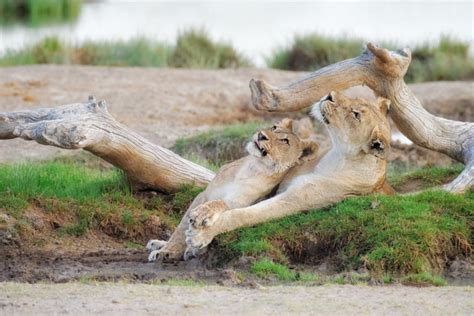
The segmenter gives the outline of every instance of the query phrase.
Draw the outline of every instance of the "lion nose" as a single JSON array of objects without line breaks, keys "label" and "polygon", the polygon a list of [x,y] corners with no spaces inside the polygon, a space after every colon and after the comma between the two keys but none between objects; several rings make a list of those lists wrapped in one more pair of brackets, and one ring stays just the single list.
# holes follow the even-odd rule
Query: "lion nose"
[{"label": "lion nose", "polygon": [[259,132],[258,135],[258,141],[267,140],[268,140],[268,138],[263,132]]}]

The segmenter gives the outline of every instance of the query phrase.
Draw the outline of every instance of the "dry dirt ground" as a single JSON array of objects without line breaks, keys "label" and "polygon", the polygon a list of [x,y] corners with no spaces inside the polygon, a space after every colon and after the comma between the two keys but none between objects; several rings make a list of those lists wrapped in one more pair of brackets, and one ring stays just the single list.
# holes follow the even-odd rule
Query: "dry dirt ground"
[{"label": "dry dirt ground", "polygon": [[246,288],[213,286],[201,287],[163,286],[136,284],[86,284],[72,283],[52,285],[48,284],[34,284],[0,283],[0,314],[8,315],[19,314],[101,314],[128,315],[132,314],[175,315],[286,315],[291,314],[302,315],[417,315],[472,315],[474,308],[474,287],[414,288],[397,286],[381,287],[327,285],[318,287],[290,286],[261,287],[256,289]]},{"label": "dry dirt ground", "polygon": [[[233,314],[316,313],[349,314],[359,313],[382,314],[474,314],[472,287],[416,288],[397,286],[384,287],[322,286],[318,287],[282,286],[263,288],[254,284],[237,284],[232,272],[216,269],[209,271],[197,261],[172,265],[147,263],[145,250],[132,250],[106,236],[89,236],[79,238],[58,240],[47,247],[40,247],[31,252],[25,250],[18,244],[0,245],[0,282],[41,282],[32,285],[24,283],[0,283],[0,315],[43,313],[103,313],[126,314],[130,313],[203,314]],[[167,147],[172,146],[176,139],[217,126],[261,118],[276,117],[255,111],[249,103],[250,95],[248,84],[249,78],[262,78],[271,84],[279,85],[301,77],[303,73],[253,69],[227,70],[193,70],[64,66],[46,66],[0,68],[0,112],[50,107],[83,101],[91,94],[107,101],[112,115],[153,142]],[[429,111],[448,118],[474,121],[474,82],[437,82],[410,85]],[[77,154],[72,152],[21,140],[0,141],[0,163],[29,160],[48,159],[60,154]],[[180,287],[160,285],[103,283],[96,285],[74,283],[60,284],[41,284],[47,282],[58,283],[92,278],[96,280],[112,281],[124,278],[134,282],[160,282],[184,277],[226,286]],[[407,160],[432,164],[450,163],[451,159],[415,146],[395,144],[394,160]],[[362,88],[354,88],[348,94],[370,97],[370,92]]]}]

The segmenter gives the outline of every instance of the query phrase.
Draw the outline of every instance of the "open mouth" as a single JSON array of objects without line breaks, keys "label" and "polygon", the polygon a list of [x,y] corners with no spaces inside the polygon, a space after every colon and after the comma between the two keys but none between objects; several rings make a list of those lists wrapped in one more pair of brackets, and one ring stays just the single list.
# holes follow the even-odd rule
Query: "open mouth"
[{"label": "open mouth", "polygon": [[259,146],[258,141],[254,141],[255,146],[260,152],[263,158],[264,157],[267,155],[267,151],[263,148]]}]

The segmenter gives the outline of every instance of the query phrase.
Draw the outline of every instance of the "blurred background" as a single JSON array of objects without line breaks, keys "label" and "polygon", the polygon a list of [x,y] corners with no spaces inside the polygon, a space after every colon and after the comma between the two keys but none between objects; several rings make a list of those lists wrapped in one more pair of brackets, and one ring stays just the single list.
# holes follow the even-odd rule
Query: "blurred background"
[{"label": "blurred background", "polygon": [[414,60],[406,77],[409,82],[441,80],[464,80],[474,78],[473,48],[473,2],[381,1],[314,1],[310,2],[230,1],[136,1],[114,0],[93,1],[81,0],[0,0],[0,66],[48,63],[124,66],[207,68],[253,67],[308,71],[358,55],[364,42],[371,41],[392,48],[408,46],[414,50]]}]

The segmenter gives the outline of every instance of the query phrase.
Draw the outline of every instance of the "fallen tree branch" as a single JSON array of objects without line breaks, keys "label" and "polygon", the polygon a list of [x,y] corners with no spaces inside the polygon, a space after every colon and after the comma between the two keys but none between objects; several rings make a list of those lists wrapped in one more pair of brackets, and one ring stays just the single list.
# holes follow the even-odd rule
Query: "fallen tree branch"
[{"label": "fallen tree branch", "polygon": [[465,164],[465,169],[455,180],[444,186],[445,190],[455,193],[463,193],[474,185],[474,123],[449,120],[434,116],[425,110],[419,101],[406,85],[403,78],[411,61],[411,51],[407,49],[395,51],[389,51],[369,43],[366,50],[358,57],[333,64],[316,71],[305,77],[284,87],[273,87],[264,81],[251,79],[250,84],[253,105],[258,109],[269,111],[295,111],[309,106],[332,90],[343,90],[356,85],[367,85],[378,95],[392,100],[391,116],[400,131],[416,144],[445,154],[456,160]]},{"label": "fallen tree branch", "polygon": [[0,139],[10,139],[19,137],[28,140],[33,140],[41,144],[54,146],[66,149],[84,149],[124,170],[131,185],[134,190],[152,189],[167,192],[174,192],[184,185],[193,184],[200,186],[206,186],[213,178],[215,173],[183,158],[169,150],[160,146],[153,144],[135,132],[120,124],[108,112],[104,101],[97,102],[92,96],[87,102],[67,105],[55,108],[48,108],[31,111],[0,113]]}]

